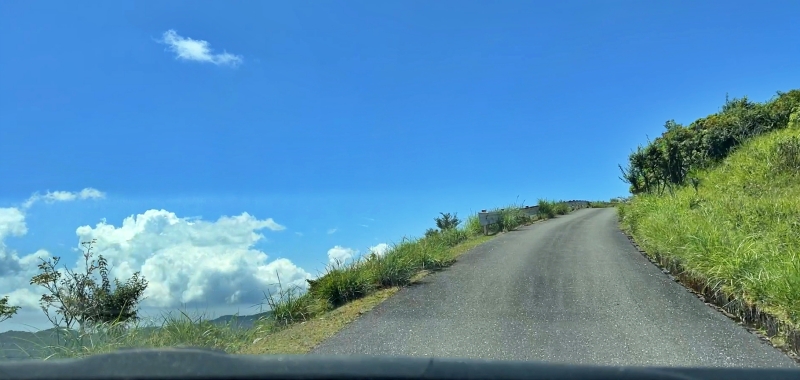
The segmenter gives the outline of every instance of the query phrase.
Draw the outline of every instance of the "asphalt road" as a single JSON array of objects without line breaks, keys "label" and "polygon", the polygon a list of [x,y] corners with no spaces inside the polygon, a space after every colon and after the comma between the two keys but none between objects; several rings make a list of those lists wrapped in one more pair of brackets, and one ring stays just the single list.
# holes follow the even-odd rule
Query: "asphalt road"
[{"label": "asphalt road", "polygon": [[463,255],[456,264],[444,271],[426,277],[421,284],[405,288],[314,349],[311,354],[334,354],[397,355],[540,361],[581,364],[671,366],[793,367],[795,362],[701,301],[680,285],[672,281],[637,251],[617,228],[616,208],[586,209],[504,234]]}]

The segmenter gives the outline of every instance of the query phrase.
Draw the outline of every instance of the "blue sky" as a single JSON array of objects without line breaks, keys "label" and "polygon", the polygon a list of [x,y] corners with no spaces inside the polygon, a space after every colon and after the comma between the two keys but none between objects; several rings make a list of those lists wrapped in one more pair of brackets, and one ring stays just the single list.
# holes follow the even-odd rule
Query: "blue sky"
[{"label": "blue sky", "polygon": [[22,316],[0,324],[0,329],[23,329],[22,323],[41,326],[34,300],[42,291],[27,284],[38,257],[61,256],[70,266],[78,262],[75,249],[82,238],[98,238],[97,252],[107,256],[121,277],[140,269],[151,282],[148,310],[174,309],[179,304],[201,306],[217,315],[253,303],[280,273],[283,280],[298,284],[322,270],[331,256],[344,257],[423,233],[441,210],[465,217],[476,210],[542,198],[603,200],[628,193],[617,168],[637,145],[661,133],[666,119],[686,123],[717,111],[728,95],[762,101],[800,84],[800,38],[793,15],[800,14],[800,3],[788,0],[755,5],[740,1],[569,1],[426,1],[267,2],[263,1],[79,2],[33,1],[0,2],[0,178],[4,178],[0,201],[0,292],[24,307]]}]

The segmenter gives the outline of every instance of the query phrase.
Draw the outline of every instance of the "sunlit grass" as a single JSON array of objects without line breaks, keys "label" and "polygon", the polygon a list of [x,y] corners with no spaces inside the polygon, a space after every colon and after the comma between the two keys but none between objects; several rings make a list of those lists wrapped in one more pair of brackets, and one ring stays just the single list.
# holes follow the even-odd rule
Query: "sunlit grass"
[{"label": "sunlit grass", "polygon": [[31,358],[46,359],[72,358],[111,352],[121,348],[195,347],[204,347],[229,352],[240,350],[246,344],[257,336],[279,330],[274,320],[265,319],[258,321],[250,328],[237,328],[235,319],[226,324],[213,323],[203,315],[193,316],[182,310],[175,313],[162,314],[160,322],[138,323],[128,326],[123,330],[107,325],[98,326],[82,336],[73,331],[62,332],[57,342],[46,342],[42,339],[35,341],[20,340],[20,343],[27,343],[27,347],[35,347],[35,352],[28,353]]},{"label": "sunlit grass", "polygon": [[[638,195],[630,203],[620,207],[621,224],[647,253],[655,258],[666,258],[680,263],[683,269],[694,281],[710,289],[718,289],[749,307],[753,306],[776,317],[794,330],[800,327],[800,163],[800,130],[790,128],[752,140],[714,169],[699,174],[700,184],[696,192],[692,185],[681,189],[670,196]],[[776,336],[776,340],[783,340],[784,336]]]}]

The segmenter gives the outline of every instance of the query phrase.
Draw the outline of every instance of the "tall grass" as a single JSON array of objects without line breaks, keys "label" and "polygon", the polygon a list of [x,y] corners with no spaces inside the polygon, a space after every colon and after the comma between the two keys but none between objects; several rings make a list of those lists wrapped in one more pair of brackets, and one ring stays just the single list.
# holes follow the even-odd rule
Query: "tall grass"
[{"label": "tall grass", "polygon": [[[787,129],[754,139],[745,145],[714,169],[698,173],[699,187],[688,186],[678,190],[672,195],[637,195],[630,203],[619,206],[621,224],[647,253],[662,262],[670,261],[701,288],[721,292],[732,301],[741,304],[741,309],[754,308],[774,316],[791,328],[800,328],[800,164],[800,140],[797,129]],[[772,334],[781,334],[774,328]]]},{"label": "tall grass", "polygon": [[483,227],[480,223],[479,218],[477,214],[472,214],[474,215],[469,216],[464,225],[464,230],[470,238],[478,235],[483,234]]},{"label": "tall grass", "polygon": [[75,331],[61,332],[57,343],[48,337],[42,339],[39,333],[35,341],[19,339],[18,347],[29,347],[19,349],[34,359],[49,359],[76,358],[111,352],[124,348],[192,347],[203,347],[228,352],[236,352],[242,347],[251,343],[261,335],[275,331],[277,327],[272,319],[260,319],[248,328],[238,328],[235,318],[226,324],[214,323],[203,315],[192,316],[186,310],[181,310],[174,314],[170,313],[162,314],[160,321],[137,322],[122,329],[108,324],[102,324],[82,335]]}]

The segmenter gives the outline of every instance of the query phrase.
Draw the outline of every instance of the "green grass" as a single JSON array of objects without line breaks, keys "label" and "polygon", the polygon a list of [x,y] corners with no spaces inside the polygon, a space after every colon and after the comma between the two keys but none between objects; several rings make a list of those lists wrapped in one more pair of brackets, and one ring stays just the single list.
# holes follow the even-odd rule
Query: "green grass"
[{"label": "green grass", "polygon": [[612,201],[597,201],[589,202],[589,207],[592,208],[602,208],[617,207],[621,205],[623,203],[616,200]]},{"label": "green grass", "polygon": [[774,342],[790,344],[795,351],[800,341],[794,334],[800,326],[800,136],[800,129],[790,128],[753,139],[744,145],[713,169],[696,173],[700,181],[697,190],[691,185],[662,196],[638,195],[628,204],[620,205],[620,224],[650,256],[677,269],[690,285],[706,293],[721,292],[725,295],[727,309],[757,322],[758,318],[748,314],[755,310],[777,320],[780,327],[765,328]]},{"label": "green grass", "polygon": [[162,347],[204,347],[230,352],[239,351],[259,336],[281,330],[273,320],[261,320],[255,323],[252,329],[235,328],[235,321],[222,325],[213,323],[202,315],[192,317],[187,311],[179,311],[174,314],[170,313],[163,315],[160,322],[137,323],[120,331],[102,326],[95,331],[81,335],[74,331],[62,333],[57,342],[41,339],[35,341],[19,340],[18,347],[34,347],[34,350],[24,349],[32,358],[48,359],[73,358],[111,352],[121,348]]},{"label": "green grass", "polygon": [[[265,300],[272,311],[271,317],[259,320],[250,328],[236,328],[233,321],[226,325],[214,324],[202,316],[192,318],[186,311],[163,316],[160,323],[143,323],[115,332],[107,328],[100,328],[98,332],[82,337],[73,337],[65,343],[55,344],[28,342],[36,345],[39,353],[36,357],[53,358],[78,357],[107,352],[126,347],[145,347],[150,348],[184,346],[205,347],[232,353],[258,354],[269,353],[301,353],[306,352],[335,333],[360,315],[394,294],[400,287],[408,285],[433,272],[452,265],[460,255],[493,238],[499,231],[508,231],[535,221],[539,217],[529,217],[516,203],[507,207],[493,210],[501,213],[500,221],[491,228],[492,235],[486,236],[476,214],[472,215],[460,226],[413,239],[404,238],[381,256],[370,255],[349,263],[329,266],[325,274],[319,277],[306,293],[298,288],[280,288],[277,294],[265,294]],[[554,210],[554,215],[570,211],[564,204],[543,201]]]}]

